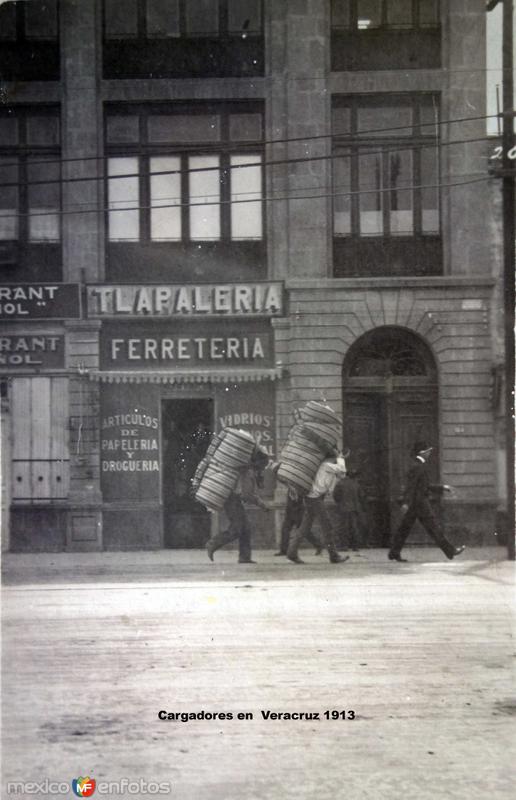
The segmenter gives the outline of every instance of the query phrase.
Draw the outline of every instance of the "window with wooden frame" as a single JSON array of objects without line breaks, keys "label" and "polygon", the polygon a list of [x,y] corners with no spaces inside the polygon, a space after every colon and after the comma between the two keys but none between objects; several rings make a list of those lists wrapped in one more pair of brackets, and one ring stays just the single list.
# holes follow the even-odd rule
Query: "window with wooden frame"
[{"label": "window with wooden frame", "polygon": [[106,115],[106,140],[108,156],[108,241],[191,242],[261,240],[263,236],[263,120],[260,110],[223,109],[211,106],[196,108],[137,110],[121,114],[111,110]]},{"label": "window with wooden frame", "polygon": [[[60,272],[61,206],[60,122],[59,109],[55,107],[17,107],[0,107],[0,184],[2,188],[0,195],[0,263],[7,267],[17,266],[23,269],[24,263],[32,269],[26,278],[56,279]],[[38,276],[37,268],[43,270]]]},{"label": "window with wooden frame", "polygon": [[440,54],[441,40],[439,0],[331,0],[332,40],[332,69],[336,71],[390,69],[435,68],[440,65]]},{"label": "window with wooden frame", "polygon": [[0,3],[0,77],[5,80],[58,80],[60,71],[59,66],[59,33],[58,4],[57,0],[20,0]]},{"label": "window with wooden frame", "polygon": [[333,161],[333,196],[334,267],[337,274],[425,274],[441,271],[440,249],[439,146],[439,111],[438,98],[431,94],[415,95],[375,95],[334,98],[332,113]]},{"label": "window with wooden frame", "polygon": [[262,0],[103,0],[104,74],[107,78],[125,77],[168,77],[205,76],[221,77],[263,74],[263,19]]}]

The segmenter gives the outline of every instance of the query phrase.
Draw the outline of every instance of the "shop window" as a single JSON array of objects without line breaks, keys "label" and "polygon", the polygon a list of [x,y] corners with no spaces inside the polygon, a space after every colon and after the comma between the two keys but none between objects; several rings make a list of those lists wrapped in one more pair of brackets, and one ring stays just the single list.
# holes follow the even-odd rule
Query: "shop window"
[{"label": "shop window", "polygon": [[54,377],[42,378],[17,377],[12,379],[11,393],[12,423],[12,475],[11,497],[14,503],[46,503],[65,499],[68,493],[69,475],[68,415],[68,379]]},{"label": "shop window", "polygon": [[440,212],[439,207],[439,119],[437,98],[433,95],[403,96],[356,96],[352,98],[335,98],[332,123],[333,143],[333,179],[334,275],[354,275],[439,274],[441,270]]},{"label": "shop window", "polygon": [[59,80],[58,10],[57,0],[21,0],[17,2],[8,0],[0,4],[0,77],[5,80]]},{"label": "shop window", "polygon": [[222,77],[263,74],[263,41],[262,0],[123,0],[104,0],[104,77],[109,78],[134,77],[170,77],[205,76]]},{"label": "shop window", "polygon": [[0,266],[10,269],[18,267],[17,277],[31,279],[57,279],[60,275],[61,185],[59,115],[57,109],[24,107],[4,108],[0,112],[0,182],[2,189],[0,196]]},{"label": "shop window", "polygon": [[168,260],[169,276],[176,259],[182,259],[183,276],[188,278],[188,260],[198,266],[203,246],[212,246],[212,253],[227,253],[239,247],[242,257],[247,246],[250,259],[263,250],[263,113],[259,107],[246,103],[242,106],[191,106],[189,115],[184,107],[108,108],[106,115],[106,148],[108,153],[107,182],[107,234],[110,266],[117,270],[122,268],[122,260],[131,261],[128,246],[139,253],[140,272],[157,266],[161,255]]},{"label": "shop window", "polygon": [[332,67],[333,71],[390,69],[437,68],[440,64],[440,13],[438,0],[332,0]]}]

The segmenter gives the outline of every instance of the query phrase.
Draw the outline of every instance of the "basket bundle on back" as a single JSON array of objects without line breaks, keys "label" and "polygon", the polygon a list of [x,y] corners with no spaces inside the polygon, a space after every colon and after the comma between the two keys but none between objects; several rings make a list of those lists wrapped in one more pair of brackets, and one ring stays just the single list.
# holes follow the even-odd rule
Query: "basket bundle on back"
[{"label": "basket bundle on back", "polygon": [[205,456],[198,466],[192,481],[196,499],[212,511],[221,509],[236,485],[239,476],[238,469],[249,465],[256,447],[256,442],[250,433],[239,429],[231,428],[226,428],[220,433],[215,435],[210,443]]},{"label": "basket bundle on back", "polygon": [[318,469],[327,454],[337,448],[340,436],[340,429],[341,423],[336,413],[329,406],[313,401],[311,401],[293,415],[296,421],[290,430],[285,444],[279,458],[280,465],[277,471],[277,476],[279,480],[304,493],[309,492]]},{"label": "basket bundle on back", "polygon": [[216,511],[221,509],[235,487],[238,479],[238,471],[235,469],[224,467],[213,461],[207,466],[195,495],[196,499],[205,506],[208,510]]}]

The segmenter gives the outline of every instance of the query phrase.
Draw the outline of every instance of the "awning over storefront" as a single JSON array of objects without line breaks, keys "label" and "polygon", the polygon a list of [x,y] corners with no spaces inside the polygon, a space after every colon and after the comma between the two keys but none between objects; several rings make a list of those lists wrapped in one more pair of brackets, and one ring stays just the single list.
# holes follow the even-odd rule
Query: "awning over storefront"
[{"label": "awning over storefront", "polygon": [[210,370],[193,370],[181,372],[161,371],[138,371],[134,370],[116,371],[91,371],[87,373],[90,380],[106,383],[152,383],[173,384],[196,383],[245,383],[249,382],[274,381],[280,379],[283,373],[283,366],[267,369],[249,369],[220,371]]}]

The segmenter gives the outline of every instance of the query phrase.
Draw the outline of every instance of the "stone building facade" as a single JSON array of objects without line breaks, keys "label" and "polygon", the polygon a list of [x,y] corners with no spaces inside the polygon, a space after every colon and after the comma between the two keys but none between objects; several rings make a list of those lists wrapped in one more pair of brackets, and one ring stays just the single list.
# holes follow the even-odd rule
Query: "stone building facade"
[{"label": "stone building facade", "polygon": [[[3,548],[15,550],[72,550],[201,546],[215,520],[205,516],[184,495],[199,436],[226,423],[249,428],[276,455],[291,424],[293,409],[309,399],[326,399],[343,417],[343,438],[368,496],[370,545],[385,546],[398,517],[398,500],[413,439],[428,438],[435,444],[434,476],[456,487],[456,495],[441,508],[445,523],[472,543],[493,542],[496,514],[504,505],[502,380],[503,372],[498,186],[488,180],[484,74],[485,2],[454,0],[202,0],[37,0],[2,4],[2,105],[0,109],[0,169],[4,190],[0,213]],[[273,547],[283,499],[281,489],[267,486],[277,525],[256,511],[259,544]]]}]

